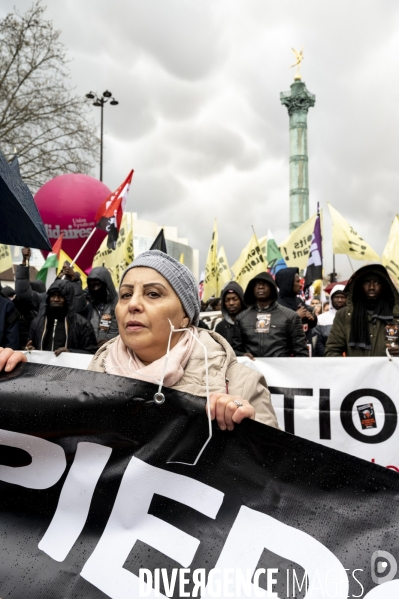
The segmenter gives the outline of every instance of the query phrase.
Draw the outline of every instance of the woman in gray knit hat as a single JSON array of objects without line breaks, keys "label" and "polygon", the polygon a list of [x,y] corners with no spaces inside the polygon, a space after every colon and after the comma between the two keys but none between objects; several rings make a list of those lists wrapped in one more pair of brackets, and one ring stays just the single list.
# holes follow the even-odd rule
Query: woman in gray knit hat
[{"label": "woman in gray knit hat", "polygon": [[[199,319],[200,307],[197,284],[189,269],[170,256],[158,250],[149,250],[138,256],[126,270],[122,277],[119,292],[119,299],[115,309],[119,331],[119,336],[107,342],[98,350],[89,366],[90,370],[134,378],[151,382],[162,381],[165,386],[200,396],[206,395],[205,376],[205,347],[207,352],[211,418],[216,418],[220,428],[230,430],[245,418],[252,418],[269,425],[277,427],[277,422],[265,381],[261,374],[236,362],[236,356],[227,341],[217,333],[197,328]],[[7,349],[0,352],[0,371],[6,364],[6,370],[11,370],[18,362],[26,359],[23,354]]]}]

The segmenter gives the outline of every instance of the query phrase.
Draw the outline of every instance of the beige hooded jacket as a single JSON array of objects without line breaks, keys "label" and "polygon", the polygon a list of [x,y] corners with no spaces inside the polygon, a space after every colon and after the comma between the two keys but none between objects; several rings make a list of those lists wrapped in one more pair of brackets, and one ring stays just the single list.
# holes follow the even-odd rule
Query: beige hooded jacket
[{"label": "beige hooded jacket", "polygon": [[[273,427],[278,428],[278,424],[264,376],[259,373],[237,362],[236,357],[231,347],[223,337],[215,332],[202,329],[198,329],[199,339],[207,348],[209,376],[209,386],[210,392],[226,393],[226,384],[227,382],[229,395],[237,395],[249,401],[256,411],[256,420]],[[184,371],[184,375],[173,388],[179,391],[205,397],[205,370],[204,351],[200,344],[196,342],[192,353]],[[105,372],[104,363],[109,347],[116,338],[109,341],[98,350],[87,369],[99,372]]]}]

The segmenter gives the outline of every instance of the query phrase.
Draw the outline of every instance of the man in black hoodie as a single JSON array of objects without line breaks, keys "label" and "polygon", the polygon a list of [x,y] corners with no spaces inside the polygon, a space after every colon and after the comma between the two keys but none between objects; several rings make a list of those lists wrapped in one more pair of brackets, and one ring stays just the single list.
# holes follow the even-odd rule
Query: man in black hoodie
[{"label": "man in black hoodie", "polygon": [[83,314],[91,324],[95,333],[98,347],[119,334],[117,322],[115,314],[115,307],[118,300],[118,295],[109,272],[105,267],[97,267],[92,269],[87,278],[87,305],[86,312]]},{"label": "man in black hoodie", "polygon": [[28,348],[49,351],[54,351],[57,356],[63,352],[89,353],[94,354],[98,348],[92,325],[83,317],[75,313],[74,306],[75,295],[72,283],[68,280],[56,279],[47,292],[46,302],[41,305],[38,316],[32,322],[30,327]]},{"label": "man in black hoodie", "polygon": [[280,305],[277,301],[278,294],[277,287],[272,276],[267,272],[256,275],[249,283],[244,295],[244,302],[251,307],[241,313],[236,317],[234,325],[232,346],[237,356],[260,357],[287,357],[291,356],[308,357],[309,355],[300,317],[295,312]]},{"label": "man in black hoodie", "polygon": [[290,267],[279,270],[276,274],[276,284],[279,290],[278,300],[279,304],[296,312],[301,318],[303,328],[308,345],[312,343],[312,330],[317,324],[317,317],[314,313],[314,308],[305,304],[305,303],[298,295],[301,290],[301,284],[299,274],[299,269],[294,267]]},{"label": "man in black hoodie", "polygon": [[221,295],[221,309],[223,318],[216,326],[215,331],[224,337],[231,345],[233,338],[233,332],[234,322],[239,313],[241,313],[246,307],[244,303],[244,293],[242,287],[234,281],[230,281],[224,288]]}]

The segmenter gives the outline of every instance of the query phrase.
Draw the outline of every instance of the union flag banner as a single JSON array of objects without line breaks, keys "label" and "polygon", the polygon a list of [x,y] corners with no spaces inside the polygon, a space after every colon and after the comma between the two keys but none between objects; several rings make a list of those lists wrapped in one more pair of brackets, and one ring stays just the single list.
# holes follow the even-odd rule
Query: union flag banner
[{"label": "union flag banner", "polygon": [[107,244],[109,249],[115,249],[122,220],[124,210],[134,171],[132,169],[124,182],[107,198],[104,201],[99,208],[95,217],[96,227],[108,232]]}]

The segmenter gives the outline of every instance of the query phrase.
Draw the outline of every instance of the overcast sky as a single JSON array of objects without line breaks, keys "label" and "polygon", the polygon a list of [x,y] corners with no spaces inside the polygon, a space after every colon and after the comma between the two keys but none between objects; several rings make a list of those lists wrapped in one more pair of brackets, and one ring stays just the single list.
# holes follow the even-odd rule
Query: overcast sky
[{"label": "overcast sky", "polygon": [[[162,0],[50,0],[46,14],[62,32],[61,38],[72,60],[71,77],[78,93],[111,90],[120,105],[105,108],[105,151],[104,182],[114,190],[133,167],[135,171],[127,208],[137,212],[140,218],[178,227],[179,234],[200,250],[200,269],[204,262],[215,216],[219,227],[219,243],[224,245],[231,266],[250,237],[253,224],[259,238],[270,228],[279,243],[288,235],[289,213],[288,113],[278,100],[280,91],[288,91],[294,76],[292,47],[299,49],[304,46],[303,80],[317,99],[308,116],[310,215],[316,211],[317,200],[325,210],[324,227],[325,267],[331,269],[331,223],[326,204],[329,200],[380,254],[383,250],[393,217],[399,210],[399,9],[398,0]],[[14,5],[24,11],[31,3],[24,0],[1,0],[0,15],[12,10]],[[345,276],[350,272],[346,256],[337,257],[338,270]],[[93,114],[99,123],[99,109],[93,108]]]}]

